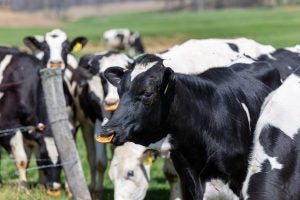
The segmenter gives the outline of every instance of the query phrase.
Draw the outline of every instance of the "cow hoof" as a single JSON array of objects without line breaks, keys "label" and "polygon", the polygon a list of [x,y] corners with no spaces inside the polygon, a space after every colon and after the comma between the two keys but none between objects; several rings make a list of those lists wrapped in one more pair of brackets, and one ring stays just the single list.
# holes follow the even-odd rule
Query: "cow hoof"
[{"label": "cow hoof", "polygon": [[102,200],[103,198],[103,190],[94,190],[93,192],[93,196],[94,198],[92,199],[97,200]]},{"label": "cow hoof", "polygon": [[18,190],[19,192],[23,192],[27,194],[29,194],[29,186],[27,181],[20,181],[18,186]]}]

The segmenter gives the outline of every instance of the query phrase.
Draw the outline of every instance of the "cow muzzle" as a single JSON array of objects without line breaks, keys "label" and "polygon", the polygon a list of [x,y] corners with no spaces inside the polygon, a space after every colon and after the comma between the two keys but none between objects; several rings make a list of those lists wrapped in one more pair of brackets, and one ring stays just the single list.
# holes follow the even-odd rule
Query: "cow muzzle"
[{"label": "cow muzzle", "polygon": [[106,111],[115,111],[117,109],[119,102],[119,100],[117,99],[105,99],[104,102],[105,103],[104,108]]},{"label": "cow muzzle", "polygon": [[103,131],[104,132],[100,133],[100,135],[96,137],[96,141],[102,143],[111,143],[115,135],[115,131],[109,128],[104,128],[103,126]]},{"label": "cow muzzle", "polygon": [[50,61],[48,64],[49,68],[56,68],[63,67],[63,62],[61,61]]},{"label": "cow muzzle", "polygon": [[47,193],[49,196],[53,196],[56,197],[61,195],[61,190],[60,192],[61,186],[61,184],[56,182],[51,183],[53,184],[47,184],[47,189],[48,187],[47,192]]}]

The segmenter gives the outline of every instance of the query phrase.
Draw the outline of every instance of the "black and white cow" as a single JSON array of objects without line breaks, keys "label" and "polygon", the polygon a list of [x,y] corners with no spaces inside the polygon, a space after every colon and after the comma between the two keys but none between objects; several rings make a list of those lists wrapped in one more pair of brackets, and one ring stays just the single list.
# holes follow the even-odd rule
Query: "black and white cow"
[{"label": "black and white cow", "polygon": [[[54,67],[58,67],[62,68],[63,72],[63,86],[68,109],[69,119],[69,125],[71,130],[75,135],[76,127],[75,115],[76,111],[73,102],[74,95],[75,89],[75,84],[71,85],[71,80],[72,74],[77,67],[78,64],[76,58],[70,53],[80,51],[87,43],[87,39],[84,37],[76,37],[73,41],[69,41],[66,33],[59,29],[55,29],[42,36],[29,36],[24,38],[24,44],[31,49],[32,53],[39,59],[40,59],[44,67],[50,68]],[[55,145],[53,148],[53,153],[57,152]]]},{"label": "black and white cow", "polygon": [[[205,182],[213,178],[219,178],[228,183],[231,189],[238,195],[241,189],[242,182],[246,175],[248,157],[252,140],[252,134],[259,115],[261,104],[270,91],[280,84],[280,77],[278,71],[268,65],[264,67],[251,65],[252,70],[245,69],[236,71],[230,68],[217,68],[208,70],[199,75],[185,75],[176,73],[171,69],[164,66],[164,62],[161,58],[151,55],[143,55],[135,63],[134,69],[124,72],[122,68],[114,67],[106,70],[105,75],[111,83],[118,87],[118,92],[120,96],[120,102],[110,121],[105,125],[99,139],[111,140],[113,145],[120,145],[127,141],[131,141],[146,146],[156,145],[164,141],[163,147],[170,149],[172,160],[181,179],[184,199],[202,199],[205,188]],[[273,83],[267,85],[263,83]]]},{"label": "black and white cow", "polygon": [[299,153],[300,143],[300,101],[300,70],[296,69],[283,83],[279,88],[271,93],[266,99],[263,105],[260,117],[259,117],[254,134],[254,146],[252,151],[248,169],[248,173],[243,185],[242,193],[243,199],[254,200],[258,200],[273,199],[277,200],[300,199],[300,157]]},{"label": "black and white cow", "polygon": [[262,61],[270,63],[270,64],[278,69],[280,73],[283,80],[287,78],[291,73],[299,67],[300,59],[300,45],[295,45],[297,46],[292,47],[277,49],[271,53],[262,55],[257,58],[258,61]]},{"label": "black and white cow", "polygon": [[124,50],[128,50],[130,55],[134,55],[144,53],[144,49],[140,35],[138,32],[129,30],[130,29],[111,29],[106,31],[105,31],[102,36],[107,48],[110,50],[117,50],[121,51]]},{"label": "black and white cow", "polygon": [[90,190],[97,195],[99,199],[103,193],[103,183],[104,175],[107,165],[107,158],[105,144],[95,143],[94,129],[99,128],[103,119],[105,109],[110,110],[115,103],[118,103],[118,95],[115,87],[108,83],[103,74],[104,70],[112,66],[118,65],[126,69],[131,63],[131,58],[122,53],[107,51],[109,52],[100,52],[93,54],[84,56],[80,59],[78,68],[73,72],[72,83],[76,83],[75,98],[76,112],[77,110],[76,116],[82,129],[83,135],[88,153],[88,158],[91,177]]},{"label": "black and white cow", "polygon": [[[40,157],[38,157],[38,165],[44,165],[51,166],[43,169],[45,175],[47,188],[52,191],[60,189],[60,178],[57,172],[58,156],[55,146],[48,121],[47,113],[41,84],[38,71],[44,67],[40,61],[34,57],[25,53],[19,52],[13,49],[0,48],[0,126],[0,130],[12,129],[16,129],[14,132],[2,133],[0,143],[9,152],[11,152],[15,160],[19,173],[19,188],[27,190],[27,186],[26,169],[28,165],[28,161],[24,146],[24,142],[37,142],[40,147]],[[38,127],[37,131],[33,129],[27,130],[18,128],[26,126]]]}]

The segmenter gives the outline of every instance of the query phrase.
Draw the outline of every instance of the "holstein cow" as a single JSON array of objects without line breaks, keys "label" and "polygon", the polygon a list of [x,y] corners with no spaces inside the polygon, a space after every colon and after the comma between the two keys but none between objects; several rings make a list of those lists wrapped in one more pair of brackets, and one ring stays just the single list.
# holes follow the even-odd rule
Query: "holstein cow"
[{"label": "holstein cow", "polygon": [[254,135],[254,145],[249,164],[247,177],[243,184],[242,195],[244,200],[266,200],[270,199],[281,200],[292,200],[300,199],[300,187],[299,183],[300,177],[300,157],[299,153],[300,143],[300,101],[300,71],[299,68],[283,82],[282,86],[270,94],[263,104],[261,114],[257,123]]},{"label": "holstein cow", "polygon": [[261,104],[270,91],[280,85],[280,77],[278,71],[268,65],[255,67],[255,63],[251,65],[252,71],[247,69],[236,72],[230,68],[217,68],[208,70],[199,75],[185,75],[176,73],[171,69],[164,66],[164,62],[161,58],[151,55],[144,55],[135,62],[134,69],[124,72],[122,68],[115,67],[107,69],[105,73],[106,78],[117,87],[120,98],[120,102],[110,121],[103,127],[103,131],[98,140],[105,142],[111,142],[115,145],[120,145],[127,141],[131,141],[146,146],[151,146],[164,142],[163,146],[171,151],[171,158],[180,177],[184,199],[202,199],[205,189],[205,183],[213,178],[219,178],[228,183],[231,188],[238,196],[247,171],[247,161],[252,141],[252,135],[260,110]]},{"label": "holstein cow", "polygon": [[[35,141],[40,145],[40,157],[38,157],[38,165],[48,165],[43,170],[45,174],[47,188],[50,190],[48,194],[54,194],[60,187],[60,179],[57,167],[58,161],[58,156],[48,121],[44,98],[39,75],[39,70],[44,67],[41,62],[34,57],[25,53],[19,52],[13,49],[0,48],[0,105],[0,130],[13,129],[2,134],[0,140],[1,145],[9,152],[11,152],[15,160],[19,173],[19,188],[23,190],[27,190],[27,186],[26,169],[28,165],[28,161],[24,147],[24,141],[31,144]],[[31,127],[30,129],[23,127]]]},{"label": "holstein cow", "polygon": [[115,105],[114,104],[118,103],[118,95],[115,87],[108,83],[103,74],[104,70],[112,66],[119,65],[126,70],[133,60],[124,54],[109,51],[107,52],[101,52],[90,55],[83,56],[80,60],[78,68],[74,71],[72,79],[72,85],[74,81],[77,84],[75,94],[76,115],[82,129],[88,153],[88,158],[90,167],[91,179],[90,190],[96,194],[97,198],[101,198],[103,191],[103,183],[104,175],[107,165],[107,159],[105,145],[95,142],[94,129],[100,127],[102,121],[105,113],[103,107],[104,105],[106,110],[111,110]]},{"label": "holstein cow", "polygon": [[105,31],[102,36],[107,48],[110,50],[118,50],[120,51],[124,50],[128,50],[130,55],[134,55],[144,53],[144,48],[141,39],[140,35],[138,32],[129,30],[130,29],[112,29]]},{"label": "holstein cow", "polygon": [[55,29],[50,32],[46,33],[45,36],[29,36],[24,38],[24,42],[32,51],[36,57],[40,59],[43,65],[48,68],[58,67],[62,68],[63,72],[63,79],[64,77],[63,86],[68,110],[70,126],[71,131],[75,134],[75,114],[73,102],[73,98],[74,94],[75,86],[71,84],[71,77],[73,72],[77,66],[77,62],[75,58],[70,54],[73,52],[80,51],[86,44],[88,40],[84,37],[78,37],[70,42],[67,37],[66,33],[59,29]]}]

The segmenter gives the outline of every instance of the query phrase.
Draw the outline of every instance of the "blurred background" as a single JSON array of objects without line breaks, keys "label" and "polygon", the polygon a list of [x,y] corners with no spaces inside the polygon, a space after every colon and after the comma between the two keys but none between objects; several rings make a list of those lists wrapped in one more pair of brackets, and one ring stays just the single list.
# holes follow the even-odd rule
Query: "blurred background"
[{"label": "blurred background", "polygon": [[[144,44],[147,52],[158,52],[191,38],[226,38],[247,37],[264,44],[270,44],[276,47],[285,47],[300,44],[300,0],[0,0],[0,45],[16,46],[24,50],[23,37],[30,35],[42,35],[54,28],[60,28],[66,32],[70,39],[82,35],[88,38],[89,42],[86,48],[76,56],[103,50],[105,49],[101,37],[105,30],[113,28],[127,28],[140,32]],[[157,160],[152,169],[151,187],[145,199],[168,199],[168,184],[163,177],[162,166],[162,160]],[[5,186],[0,189],[0,199],[53,199],[40,190],[32,190],[31,195],[18,194],[15,188]],[[14,164],[2,149],[0,174],[4,182],[16,182],[18,177]],[[88,183],[90,179],[86,152],[80,133],[78,135],[77,144],[85,174]],[[106,175],[105,184],[105,199],[113,199],[113,186]],[[29,181],[35,182],[37,178],[37,172],[33,170],[28,172]],[[31,168],[36,164],[31,162]],[[61,199],[68,198],[61,195]]]}]

